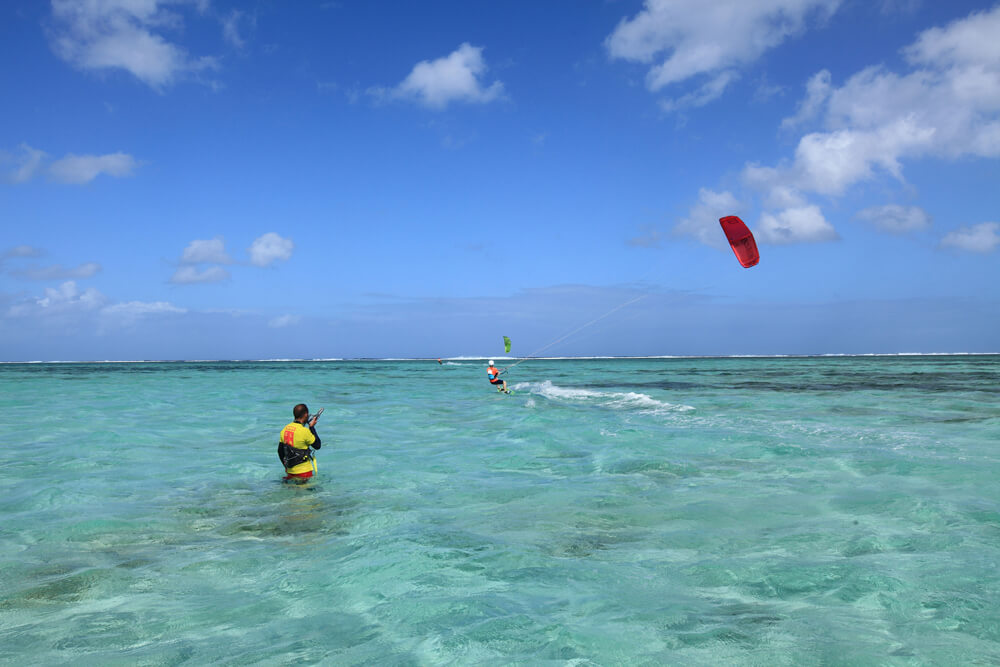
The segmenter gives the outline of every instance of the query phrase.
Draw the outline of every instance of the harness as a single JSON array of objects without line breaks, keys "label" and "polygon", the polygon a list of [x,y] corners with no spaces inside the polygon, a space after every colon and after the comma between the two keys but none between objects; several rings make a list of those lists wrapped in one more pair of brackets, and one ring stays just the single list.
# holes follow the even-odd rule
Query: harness
[{"label": "harness", "polygon": [[296,466],[313,460],[311,448],[302,449],[296,448],[283,442],[279,442],[277,452],[279,458],[286,469],[290,469]]}]

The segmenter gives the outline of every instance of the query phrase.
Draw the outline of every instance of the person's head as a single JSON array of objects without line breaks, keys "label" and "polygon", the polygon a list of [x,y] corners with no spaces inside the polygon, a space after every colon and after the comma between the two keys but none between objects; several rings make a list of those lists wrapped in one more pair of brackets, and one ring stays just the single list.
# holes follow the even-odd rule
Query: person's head
[{"label": "person's head", "polygon": [[307,417],[309,413],[308,407],[304,404],[297,404],[293,409],[293,416],[295,421],[301,421],[303,417]]},{"label": "person's head", "polygon": [[490,367],[494,366],[494,360],[490,360],[489,359],[488,364]]}]

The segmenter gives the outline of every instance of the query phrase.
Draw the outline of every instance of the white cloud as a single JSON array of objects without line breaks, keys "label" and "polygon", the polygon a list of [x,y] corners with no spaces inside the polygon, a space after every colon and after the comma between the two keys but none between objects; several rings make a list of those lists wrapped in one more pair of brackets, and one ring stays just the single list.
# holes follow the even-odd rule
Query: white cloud
[{"label": "white cloud", "polygon": [[98,156],[92,155],[69,155],[52,163],[48,170],[50,177],[57,182],[72,184],[82,184],[90,182],[102,173],[117,177],[129,176],[138,165],[136,161],[132,156],[119,152],[117,153]]},{"label": "white cloud", "polygon": [[298,325],[301,321],[301,317],[287,314],[272,319],[268,322],[268,326],[272,328],[283,328]]},{"label": "white cloud", "polygon": [[412,100],[429,108],[442,109],[452,102],[487,103],[503,97],[503,84],[498,80],[485,87],[482,78],[488,68],[482,56],[483,48],[464,43],[458,49],[447,56],[431,61],[422,61],[416,65],[406,79],[393,89],[374,89],[369,92],[377,95]]},{"label": "white cloud", "polygon": [[6,310],[6,317],[20,330],[30,336],[34,336],[44,331],[54,332],[63,337],[75,338],[79,336],[117,334],[144,318],[187,313],[185,309],[163,301],[151,302],[136,301],[113,303],[96,289],[91,288],[81,291],[74,281],[67,281],[55,288],[46,288],[42,296],[29,298],[12,305]]},{"label": "white cloud", "polygon": [[924,152],[934,139],[935,128],[922,126],[911,116],[900,118],[872,130],[859,130],[845,129],[827,133],[812,133],[802,138],[796,150],[795,161],[789,177],[800,189],[827,195],[841,195],[850,187],[860,182],[870,180],[880,171],[902,181],[901,158],[919,155]]},{"label": "white cloud", "polygon": [[941,241],[942,247],[980,253],[990,253],[1000,245],[1000,223],[992,222],[987,222],[969,226],[963,226],[947,234]]},{"label": "white cloud", "polygon": [[230,275],[228,271],[218,266],[214,266],[199,270],[196,266],[190,265],[183,265],[178,267],[173,276],[171,277],[170,282],[176,284],[187,284],[214,283],[223,281],[228,279]]},{"label": "white cloud", "polygon": [[727,244],[719,223],[719,219],[727,215],[732,215],[741,208],[741,203],[729,192],[716,192],[702,187],[699,192],[699,201],[690,211],[688,216],[675,226],[673,234],[693,238],[707,245],[722,249],[726,248]]},{"label": "white cloud", "polygon": [[226,252],[224,246],[224,241],[222,237],[216,237],[215,239],[207,240],[194,240],[190,242],[183,252],[180,261],[183,264],[213,263],[220,264],[228,264],[232,261]]},{"label": "white cloud", "polygon": [[269,232],[261,236],[254,241],[248,250],[252,264],[262,267],[268,266],[276,261],[289,259],[294,249],[293,240],[284,238],[273,232]]},{"label": "white cloud", "polygon": [[[223,237],[206,240],[194,240],[185,248],[179,261],[179,265],[169,282],[176,284],[192,284],[221,282],[230,278],[230,273],[219,265],[234,262],[225,250]],[[290,259],[294,249],[294,242],[275,233],[269,232],[255,239],[248,249],[251,264],[261,267],[267,267],[275,262]]]},{"label": "white cloud", "polygon": [[[771,207],[785,207],[785,212],[769,216],[776,235],[790,220],[799,218],[807,195],[841,196],[857,185],[887,176],[904,183],[903,165],[908,160],[922,158],[956,159],[965,156],[1000,158],[1000,45],[994,37],[1000,32],[1000,4],[989,11],[974,13],[946,26],[925,31],[903,52],[913,70],[901,75],[882,66],[869,67],[850,77],[842,86],[834,88],[825,69],[812,77],[797,114],[783,122],[783,127],[792,127],[817,117],[825,129],[806,134],[799,141],[793,158],[772,167],[750,164],[743,169],[744,181],[761,191]],[[885,226],[920,225],[920,217],[900,218],[897,210],[894,223],[887,214],[877,216]],[[791,194],[796,201],[777,202]]]},{"label": "white cloud", "polygon": [[89,288],[82,292],[79,291],[74,281],[66,281],[57,288],[46,288],[44,297],[38,299],[37,304],[43,308],[56,307],[68,304],[79,304],[89,309],[100,306],[106,300],[95,288]]},{"label": "white cloud", "polygon": [[[863,69],[838,88],[831,87],[824,71],[811,78],[808,95],[789,124],[795,124],[802,117],[818,114],[824,105],[826,131],[806,134],[799,143],[793,160],[774,167],[772,184],[783,183],[805,191],[827,195],[840,195],[853,186],[884,174],[903,180],[903,160],[928,156],[950,159],[966,156],[1000,157],[1000,45],[994,36],[1000,33],[1000,5],[987,12],[976,13],[946,26],[925,31],[903,52],[916,69],[903,76],[880,66]],[[761,169],[755,165],[744,174],[760,181]]]},{"label": "white cloud", "polygon": [[989,11],[975,12],[964,19],[955,21],[945,28],[934,27],[923,32],[915,43],[904,51],[913,62],[952,65],[970,65],[977,66],[985,62],[1000,63],[1000,42],[990,38],[1000,34],[1000,7],[995,7]]},{"label": "white cloud", "polygon": [[13,271],[10,274],[23,277],[33,280],[45,281],[89,278],[101,271],[101,264],[94,262],[86,262],[74,268],[66,268],[58,264],[46,267],[38,267]]},{"label": "white cloud", "polygon": [[826,220],[817,206],[810,205],[794,208],[787,208],[776,215],[768,213],[762,214],[756,238],[764,242],[775,244],[805,243],[831,241],[839,238],[837,232]]},{"label": "white cloud", "polygon": [[889,233],[900,234],[927,229],[931,224],[930,216],[922,209],[914,206],[908,207],[897,205],[885,205],[867,208],[857,213],[858,218],[872,223],[878,228]]},{"label": "white cloud", "polygon": [[51,37],[53,49],[63,59],[79,69],[124,69],[156,90],[171,85],[179,76],[217,66],[213,58],[193,58],[181,47],[166,40],[159,32],[182,28],[182,19],[178,14],[165,10],[170,0],[52,0],[54,27]]},{"label": "white cloud", "polygon": [[95,311],[104,305],[106,299],[97,289],[89,288],[81,292],[74,281],[66,281],[56,288],[45,288],[44,296],[13,305],[8,312],[11,317],[19,317],[44,316],[76,312]]},{"label": "white cloud", "polygon": [[[803,30],[807,19],[813,13],[825,18],[837,10],[842,0],[768,0],[764,2],[749,2],[745,0],[646,0],[643,9],[631,19],[623,19],[604,43],[611,57],[644,63],[654,63],[647,74],[646,83],[651,92],[695,76],[725,73],[758,59],[762,54]],[[716,80],[723,88],[731,79]]]},{"label": "white cloud", "polygon": [[40,168],[42,163],[46,156],[45,152],[34,148],[22,142],[18,148],[19,153],[13,154],[0,151],[0,164],[12,164],[13,168],[7,171],[0,177],[4,182],[23,183],[31,180]]}]

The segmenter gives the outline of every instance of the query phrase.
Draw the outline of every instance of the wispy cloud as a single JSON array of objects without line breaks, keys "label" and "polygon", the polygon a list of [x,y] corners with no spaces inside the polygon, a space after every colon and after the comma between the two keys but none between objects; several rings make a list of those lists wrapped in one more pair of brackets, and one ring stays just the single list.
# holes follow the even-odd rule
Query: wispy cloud
[{"label": "wispy cloud", "polygon": [[704,106],[722,96],[729,84],[738,78],[738,74],[733,71],[725,71],[714,77],[694,91],[677,98],[664,100],[660,104],[661,108],[668,112],[691,108]]},{"label": "wispy cloud", "polygon": [[941,241],[941,247],[984,254],[993,252],[1000,244],[1000,224],[992,221],[969,226],[963,226],[945,235]]},{"label": "wispy cloud", "polygon": [[50,177],[57,182],[71,184],[85,184],[104,174],[116,177],[125,177],[131,175],[138,165],[137,161],[130,155],[119,152],[114,154],[100,155],[75,155],[71,154],[52,163],[48,170]]},{"label": "wispy cloud", "polygon": [[272,328],[284,328],[294,326],[301,322],[301,316],[286,314],[272,319],[268,321],[268,326]]},{"label": "wispy cloud", "polygon": [[27,278],[31,280],[44,281],[78,279],[90,278],[100,272],[102,268],[100,264],[95,262],[87,262],[73,268],[64,267],[60,264],[44,267],[35,267],[10,271],[11,275]]},{"label": "wispy cloud", "polygon": [[632,17],[622,20],[604,43],[611,58],[650,64],[646,79],[647,88],[653,92],[701,75],[711,79],[698,90],[666,105],[667,109],[703,105],[719,97],[736,76],[738,70],[794,35],[801,33],[812,16],[821,21],[834,13],[840,6],[842,0],[772,0],[768,2],[747,2],[743,0],[714,0],[710,4],[700,0],[646,0],[642,10]]},{"label": "wispy cloud", "polygon": [[176,270],[174,274],[169,281],[174,284],[191,284],[214,283],[225,281],[230,278],[230,273],[221,267],[217,266],[212,266],[200,269],[196,266],[190,265],[181,265]]},{"label": "wispy cloud", "polygon": [[104,306],[107,300],[98,290],[91,288],[81,291],[74,281],[67,281],[55,288],[46,288],[42,296],[29,299],[12,305],[7,314],[13,317],[47,316],[55,314],[63,314],[69,311],[94,311]]},{"label": "wispy cloud", "polygon": [[43,151],[22,143],[16,153],[0,152],[0,168],[4,165],[14,165],[0,172],[0,180],[12,183],[26,183],[39,174],[46,174],[50,180],[59,183],[79,185],[89,183],[102,174],[119,178],[130,176],[141,164],[132,156],[123,152],[101,155],[83,155],[69,154],[60,159],[48,162],[48,155]]},{"label": "wispy cloud", "polygon": [[44,251],[41,249],[33,246],[25,245],[19,245],[5,251],[0,257],[0,259],[7,258],[36,258],[44,255]]},{"label": "wispy cloud", "polygon": [[245,34],[250,31],[256,28],[256,17],[243,11],[235,9],[224,15],[221,20],[224,40],[235,48],[241,50],[245,48],[247,41]]},{"label": "wispy cloud", "polygon": [[31,180],[40,169],[46,157],[45,152],[22,143],[15,152],[0,151],[0,163],[3,167],[2,180],[11,183],[23,183]]},{"label": "wispy cloud", "polygon": [[857,213],[859,219],[872,223],[879,229],[894,234],[904,234],[929,228],[931,224],[930,216],[922,208],[914,206],[906,207],[898,205],[885,205],[867,208]]},{"label": "wispy cloud", "polygon": [[130,301],[108,305],[102,308],[101,314],[107,316],[129,321],[133,321],[144,316],[164,314],[184,314],[187,310],[164,301],[150,302]]},{"label": "wispy cloud", "polygon": [[31,280],[43,281],[84,279],[94,276],[103,269],[98,262],[86,262],[74,267],[64,267],[61,263],[48,266],[29,266],[24,268],[8,269],[4,266],[14,263],[22,263],[18,260],[41,258],[46,254],[43,249],[28,245],[19,245],[0,253],[0,266],[10,275]]},{"label": "wispy cloud", "polygon": [[406,78],[394,88],[372,88],[368,92],[378,98],[410,100],[432,109],[444,109],[452,102],[487,103],[503,98],[504,84],[498,80],[486,85],[482,79],[488,69],[482,54],[483,48],[464,43],[447,56],[431,61],[423,61],[417,64]]},{"label": "wispy cloud", "polygon": [[50,36],[53,49],[57,55],[75,67],[85,70],[120,69],[126,71],[154,89],[161,90],[185,75],[217,67],[217,61],[210,57],[193,57],[182,47],[168,40],[163,34],[183,28],[182,15],[165,8],[178,3],[167,0],[52,0],[53,28]]},{"label": "wispy cloud", "polygon": [[149,318],[182,315],[186,313],[186,309],[164,301],[149,302],[133,301],[116,303],[94,288],[80,289],[74,281],[67,281],[54,288],[46,288],[42,296],[24,299],[12,304],[0,318],[16,322],[17,330],[28,331],[34,336],[47,332],[72,330],[74,334],[93,335],[121,334],[123,328],[128,329]]},{"label": "wispy cloud", "polygon": [[798,105],[797,111],[793,116],[785,118],[780,126],[785,129],[794,128],[814,119],[821,111],[831,92],[831,73],[827,70],[823,70],[811,76],[806,86],[806,96]]}]

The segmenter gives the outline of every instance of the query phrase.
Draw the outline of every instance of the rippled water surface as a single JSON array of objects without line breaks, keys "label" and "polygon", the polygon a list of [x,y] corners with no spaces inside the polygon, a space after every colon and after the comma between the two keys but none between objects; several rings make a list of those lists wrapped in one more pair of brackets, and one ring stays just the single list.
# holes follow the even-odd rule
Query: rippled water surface
[{"label": "rippled water surface", "polygon": [[[482,361],[0,364],[0,664],[489,664],[893,665],[1000,664],[1000,356],[744,359],[532,360],[510,371],[511,397],[491,391]],[[305,486],[282,484],[276,435],[300,400],[323,413],[318,477]]]}]

